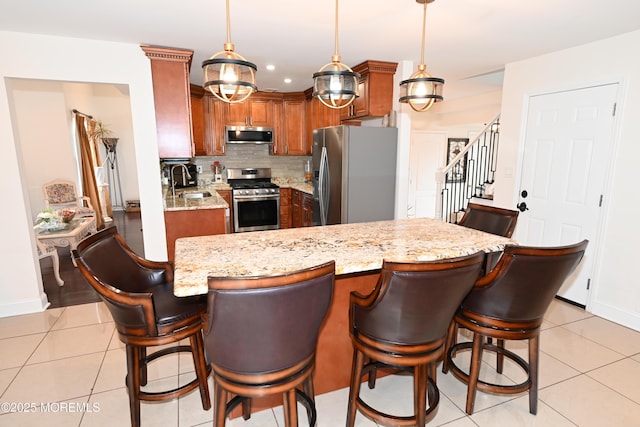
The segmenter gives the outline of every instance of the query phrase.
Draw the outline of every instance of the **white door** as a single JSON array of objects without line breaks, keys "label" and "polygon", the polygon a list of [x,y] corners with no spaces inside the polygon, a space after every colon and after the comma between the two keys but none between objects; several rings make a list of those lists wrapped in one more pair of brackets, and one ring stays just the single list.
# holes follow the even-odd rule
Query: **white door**
[{"label": "white door", "polygon": [[410,164],[408,204],[408,218],[423,217],[436,218],[436,199],[437,195],[436,176],[437,169],[444,167],[446,147],[446,133],[434,132],[417,132],[412,133],[410,149]]},{"label": "white door", "polygon": [[580,266],[561,288],[558,295],[583,306],[587,304],[594,267],[594,254],[599,236],[598,232],[610,155],[612,149],[613,123],[618,84],[607,85],[530,97],[526,127],[523,166],[520,189],[519,207],[528,209],[519,214],[518,241],[524,245],[543,246],[554,246],[575,243],[586,238],[590,241],[586,254]]}]

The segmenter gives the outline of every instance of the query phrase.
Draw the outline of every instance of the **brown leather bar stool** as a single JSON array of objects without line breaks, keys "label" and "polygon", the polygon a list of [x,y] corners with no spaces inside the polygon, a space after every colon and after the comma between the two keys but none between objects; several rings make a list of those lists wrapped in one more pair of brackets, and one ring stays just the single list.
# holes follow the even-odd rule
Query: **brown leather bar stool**
[{"label": "brown leather bar stool", "polygon": [[[468,203],[464,216],[460,221],[459,225],[466,227],[509,238],[513,235],[517,222],[519,211],[472,203]],[[484,272],[487,272],[494,268],[503,252],[492,252],[487,255]]]},{"label": "brown leather bar stool", "polygon": [[515,230],[519,211],[472,203],[468,203],[465,213],[459,223],[459,225],[497,235],[510,238]]},{"label": "brown leather bar stool", "polygon": [[[447,343],[447,351],[443,367],[445,373],[450,369],[453,375],[467,384],[466,413],[472,414],[477,390],[500,394],[513,394],[528,391],[530,413],[537,414],[539,340],[540,328],[544,315],[557,292],[566,279],[575,269],[583,257],[589,241],[585,240],[573,245],[547,248],[507,246],[502,257],[494,269],[487,275],[479,279],[456,313],[450,326]],[[527,375],[527,380],[517,385],[502,385],[489,383],[478,379],[484,350],[495,352],[497,356],[497,372],[502,373],[505,356],[519,365]],[[528,340],[528,362],[504,347],[504,340]],[[471,350],[471,360],[469,369],[466,373],[454,363],[458,352]],[[473,332],[473,342],[456,343],[458,327],[466,328]],[[494,338],[498,343],[487,342],[486,338]]]},{"label": "brown leather bar stool", "polygon": [[[167,401],[180,397],[199,387],[203,409],[208,410],[211,406],[207,380],[210,370],[205,360],[203,340],[203,317],[206,313],[206,296],[178,298],[173,295],[173,270],[170,263],[149,261],[136,255],[118,233],[116,227],[112,225],[82,240],[72,253],[83,276],[100,295],[111,313],[121,341],[126,344],[127,366],[126,382],[128,389],[130,405],[131,424],[136,427],[140,425],[140,401]],[[192,352],[196,378],[183,386],[163,392],[147,392],[140,390],[147,382],[147,364],[160,357],[183,351]],[[147,354],[147,347],[176,343],[188,337],[191,345],[175,345]]]},{"label": "brown leather bar stool", "polygon": [[[347,427],[354,427],[357,410],[376,423],[391,426],[422,426],[434,416],[439,402],[439,391],[436,384],[436,364],[443,355],[448,326],[455,311],[480,275],[484,254],[479,253],[465,257],[425,262],[405,263],[384,261],[379,279],[372,293],[365,296],[352,291],[350,305],[350,334],[354,349],[347,418]],[[376,370],[381,367],[393,367],[403,371],[412,370],[414,379],[414,416],[404,417],[387,414],[373,408],[360,398],[360,389],[363,376],[368,373],[371,387]],[[430,400],[427,408],[427,394]]]},{"label": "brown leather bar stool", "polygon": [[298,426],[297,407],[298,400],[306,407],[310,427],[315,425],[316,415],[312,375],[314,370],[316,349],[319,333],[331,303],[335,278],[335,263],[332,261],[321,265],[282,275],[232,278],[210,277],[208,301],[209,327],[205,335],[206,352],[212,365],[214,382],[214,427],[223,427],[230,412],[239,404],[243,404],[243,418],[248,419],[250,415],[251,398],[282,394],[286,427]]}]

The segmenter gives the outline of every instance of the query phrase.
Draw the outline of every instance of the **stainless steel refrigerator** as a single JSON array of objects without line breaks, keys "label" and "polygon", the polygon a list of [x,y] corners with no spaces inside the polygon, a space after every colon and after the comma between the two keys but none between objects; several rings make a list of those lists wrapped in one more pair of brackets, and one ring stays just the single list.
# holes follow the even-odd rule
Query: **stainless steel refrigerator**
[{"label": "stainless steel refrigerator", "polygon": [[381,127],[335,126],[313,130],[312,158],[314,187],[314,225],[324,225],[365,222],[394,219],[396,176],[397,142],[397,128]]}]

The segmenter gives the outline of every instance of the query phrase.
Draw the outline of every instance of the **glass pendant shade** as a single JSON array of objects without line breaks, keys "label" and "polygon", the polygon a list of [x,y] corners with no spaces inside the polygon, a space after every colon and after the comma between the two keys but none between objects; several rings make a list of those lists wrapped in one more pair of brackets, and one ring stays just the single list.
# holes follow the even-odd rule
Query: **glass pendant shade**
[{"label": "glass pendant shade", "polygon": [[409,104],[414,111],[421,112],[427,111],[435,103],[444,100],[442,95],[444,82],[444,79],[432,77],[426,70],[426,66],[424,62],[425,39],[426,27],[426,14],[427,4],[436,0],[416,0],[417,3],[422,4],[424,9],[423,16],[422,41],[421,61],[417,71],[408,78],[400,83],[400,93],[399,102]]},{"label": "glass pendant shade", "polygon": [[435,103],[443,100],[442,92],[444,83],[444,80],[440,78],[435,78],[426,72],[426,66],[422,63],[416,72],[411,75],[408,79],[404,80],[400,83],[400,95],[399,102],[404,103],[408,103],[412,109],[418,112],[423,112],[429,109]]},{"label": "glass pendant shade", "polygon": [[257,67],[240,55],[233,51],[233,45],[230,50],[225,50],[216,54],[202,63],[204,74],[204,88],[209,91],[218,98],[225,102],[232,103],[244,102],[253,92],[257,91],[257,87],[255,83],[255,74]]},{"label": "glass pendant shade", "polygon": [[347,66],[339,62],[339,56],[337,60],[325,65],[317,72],[313,74],[314,84],[313,96],[317,98],[327,107],[337,109],[343,108],[349,105],[359,96],[358,91],[358,86],[359,74],[353,71]]},{"label": "glass pendant shade", "polygon": [[239,103],[245,101],[253,92],[257,91],[256,80],[255,74],[257,70],[256,65],[248,61],[242,56],[235,52],[233,43],[231,43],[230,30],[229,0],[226,1],[227,42],[224,45],[224,50],[215,54],[207,60],[203,61],[202,66],[204,73],[204,89],[209,91],[220,100],[229,103]]},{"label": "glass pendant shade", "polygon": [[338,53],[338,0],[336,0],[335,15],[335,52],[332,58],[332,62],[325,65],[317,72],[313,74],[314,83],[312,96],[320,100],[321,103],[330,108],[339,109],[347,107],[359,96],[358,89],[358,83],[360,75],[341,62],[340,56]]}]

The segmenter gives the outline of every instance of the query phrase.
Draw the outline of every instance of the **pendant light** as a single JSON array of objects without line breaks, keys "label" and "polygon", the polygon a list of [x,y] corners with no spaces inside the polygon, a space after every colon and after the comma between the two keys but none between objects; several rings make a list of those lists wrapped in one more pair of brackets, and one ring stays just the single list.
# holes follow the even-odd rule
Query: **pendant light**
[{"label": "pendant light", "polygon": [[227,41],[224,45],[224,50],[217,53],[207,60],[203,61],[202,66],[204,73],[204,88],[209,91],[219,99],[228,103],[237,103],[245,101],[253,92],[257,91],[257,87],[255,83],[255,73],[257,69],[256,65],[248,61],[242,56],[234,52],[234,45],[230,40],[230,27],[229,0],[226,0]]},{"label": "pendant light", "polygon": [[349,106],[358,96],[358,80],[360,75],[344,64],[341,63],[341,58],[338,52],[338,0],[336,0],[335,19],[335,52],[330,63],[326,64],[317,72],[313,74],[314,84],[313,96],[319,99],[321,103],[330,108],[339,109]]},{"label": "pendant light", "polygon": [[427,111],[434,103],[443,101],[442,90],[445,81],[440,78],[434,78],[426,71],[426,67],[424,59],[425,41],[426,16],[427,4],[436,0],[416,0],[417,3],[424,5],[423,20],[422,43],[421,61],[417,71],[408,78],[400,83],[400,95],[399,102],[409,104],[414,111],[421,112]]}]

